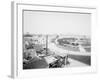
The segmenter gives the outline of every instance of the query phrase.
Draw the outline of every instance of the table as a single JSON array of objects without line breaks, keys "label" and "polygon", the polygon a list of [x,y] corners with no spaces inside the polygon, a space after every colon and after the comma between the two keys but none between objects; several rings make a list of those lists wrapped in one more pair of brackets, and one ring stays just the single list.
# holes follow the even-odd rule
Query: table
[{"label": "table", "polygon": [[57,59],[55,57],[51,56],[46,56],[48,57],[44,57],[47,63],[49,64],[55,62]]}]

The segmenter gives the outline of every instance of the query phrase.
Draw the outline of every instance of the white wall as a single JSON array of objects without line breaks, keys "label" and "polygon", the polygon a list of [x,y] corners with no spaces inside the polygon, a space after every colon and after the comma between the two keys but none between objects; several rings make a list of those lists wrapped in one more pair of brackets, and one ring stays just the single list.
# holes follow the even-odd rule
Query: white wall
[{"label": "white wall", "polygon": [[[11,7],[10,8],[11,4],[11,0],[0,0],[0,39],[1,37],[0,42],[1,42],[0,45],[0,80],[11,80],[10,76],[9,78],[10,74],[10,69],[11,65],[10,67],[11,62],[10,59],[11,59],[10,55],[11,57],[11,38],[10,40],[11,36],[10,34],[11,32],[11,11],[10,13]],[[99,32],[100,28],[100,22],[99,24],[100,19],[100,15],[99,17],[100,11],[100,1],[98,0],[27,0],[30,1],[34,1],[34,3],[47,4],[45,3],[52,4],[56,4],[63,5],[72,4],[82,6],[97,6],[98,8],[98,17],[97,15],[98,22],[98,26],[95,26],[96,30],[95,31],[96,36],[95,34],[96,41],[95,44],[96,44],[96,48],[97,52],[96,50],[97,53],[96,53],[98,56],[98,71],[99,72],[90,74],[88,73],[84,74],[80,74],[64,75],[58,76],[48,77],[28,79],[25,80],[34,80],[32,79],[37,80],[100,80],[100,71],[99,66],[100,68],[100,61],[99,63],[100,59],[99,57],[100,55],[100,51],[99,47],[100,49],[99,43],[100,45],[100,36],[99,38],[100,30]]]}]

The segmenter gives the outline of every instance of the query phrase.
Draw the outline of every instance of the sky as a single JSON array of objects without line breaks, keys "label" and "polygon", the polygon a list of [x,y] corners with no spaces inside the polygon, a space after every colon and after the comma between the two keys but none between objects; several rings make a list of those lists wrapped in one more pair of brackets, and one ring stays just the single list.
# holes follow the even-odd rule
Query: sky
[{"label": "sky", "polygon": [[38,34],[64,34],[68,35],[66,34],[70,35],[68,34],[79,35],[89,35],[90,37],[91,33],[91,14],[77,13],[68,13],[54,12],[38,11],[24,11],[24,16],[23,20],[24,20],[23,26],[24,24],[24,33],[25,33],[29,32],[27,33]]}]

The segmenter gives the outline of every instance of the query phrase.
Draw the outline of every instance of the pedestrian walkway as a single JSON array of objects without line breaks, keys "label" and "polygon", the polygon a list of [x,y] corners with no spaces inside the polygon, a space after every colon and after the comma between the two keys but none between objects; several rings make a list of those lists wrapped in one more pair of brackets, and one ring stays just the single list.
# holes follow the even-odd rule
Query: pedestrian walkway
[{"label": "pedestrian walkway", "polygon": [[76,60],[69,58],[68,59],[68,60],[70,64],[69,64],[66,66],[64,67],[79,67],[88,66],[88,65]]},{"label": "pedestrian walkway", "polygon": [[54,43],[50,43],[49,42],[48,47],[51,51],[54,51],[57,55],[64,56],[68,55],[69,54],[77,55],[90,56],[92,54],[89,52],[83,52],[85,51],[81,52],[70,51],[66,49],[60,48]]}]

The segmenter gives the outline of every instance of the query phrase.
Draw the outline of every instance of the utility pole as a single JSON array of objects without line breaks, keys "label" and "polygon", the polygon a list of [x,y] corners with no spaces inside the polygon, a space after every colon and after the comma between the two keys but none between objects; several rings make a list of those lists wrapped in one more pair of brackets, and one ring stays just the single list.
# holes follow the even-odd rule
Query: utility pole
[{"label": "utility pole", "polygon": [[48,54],[48,35],[46,35],[46,54]]}]

